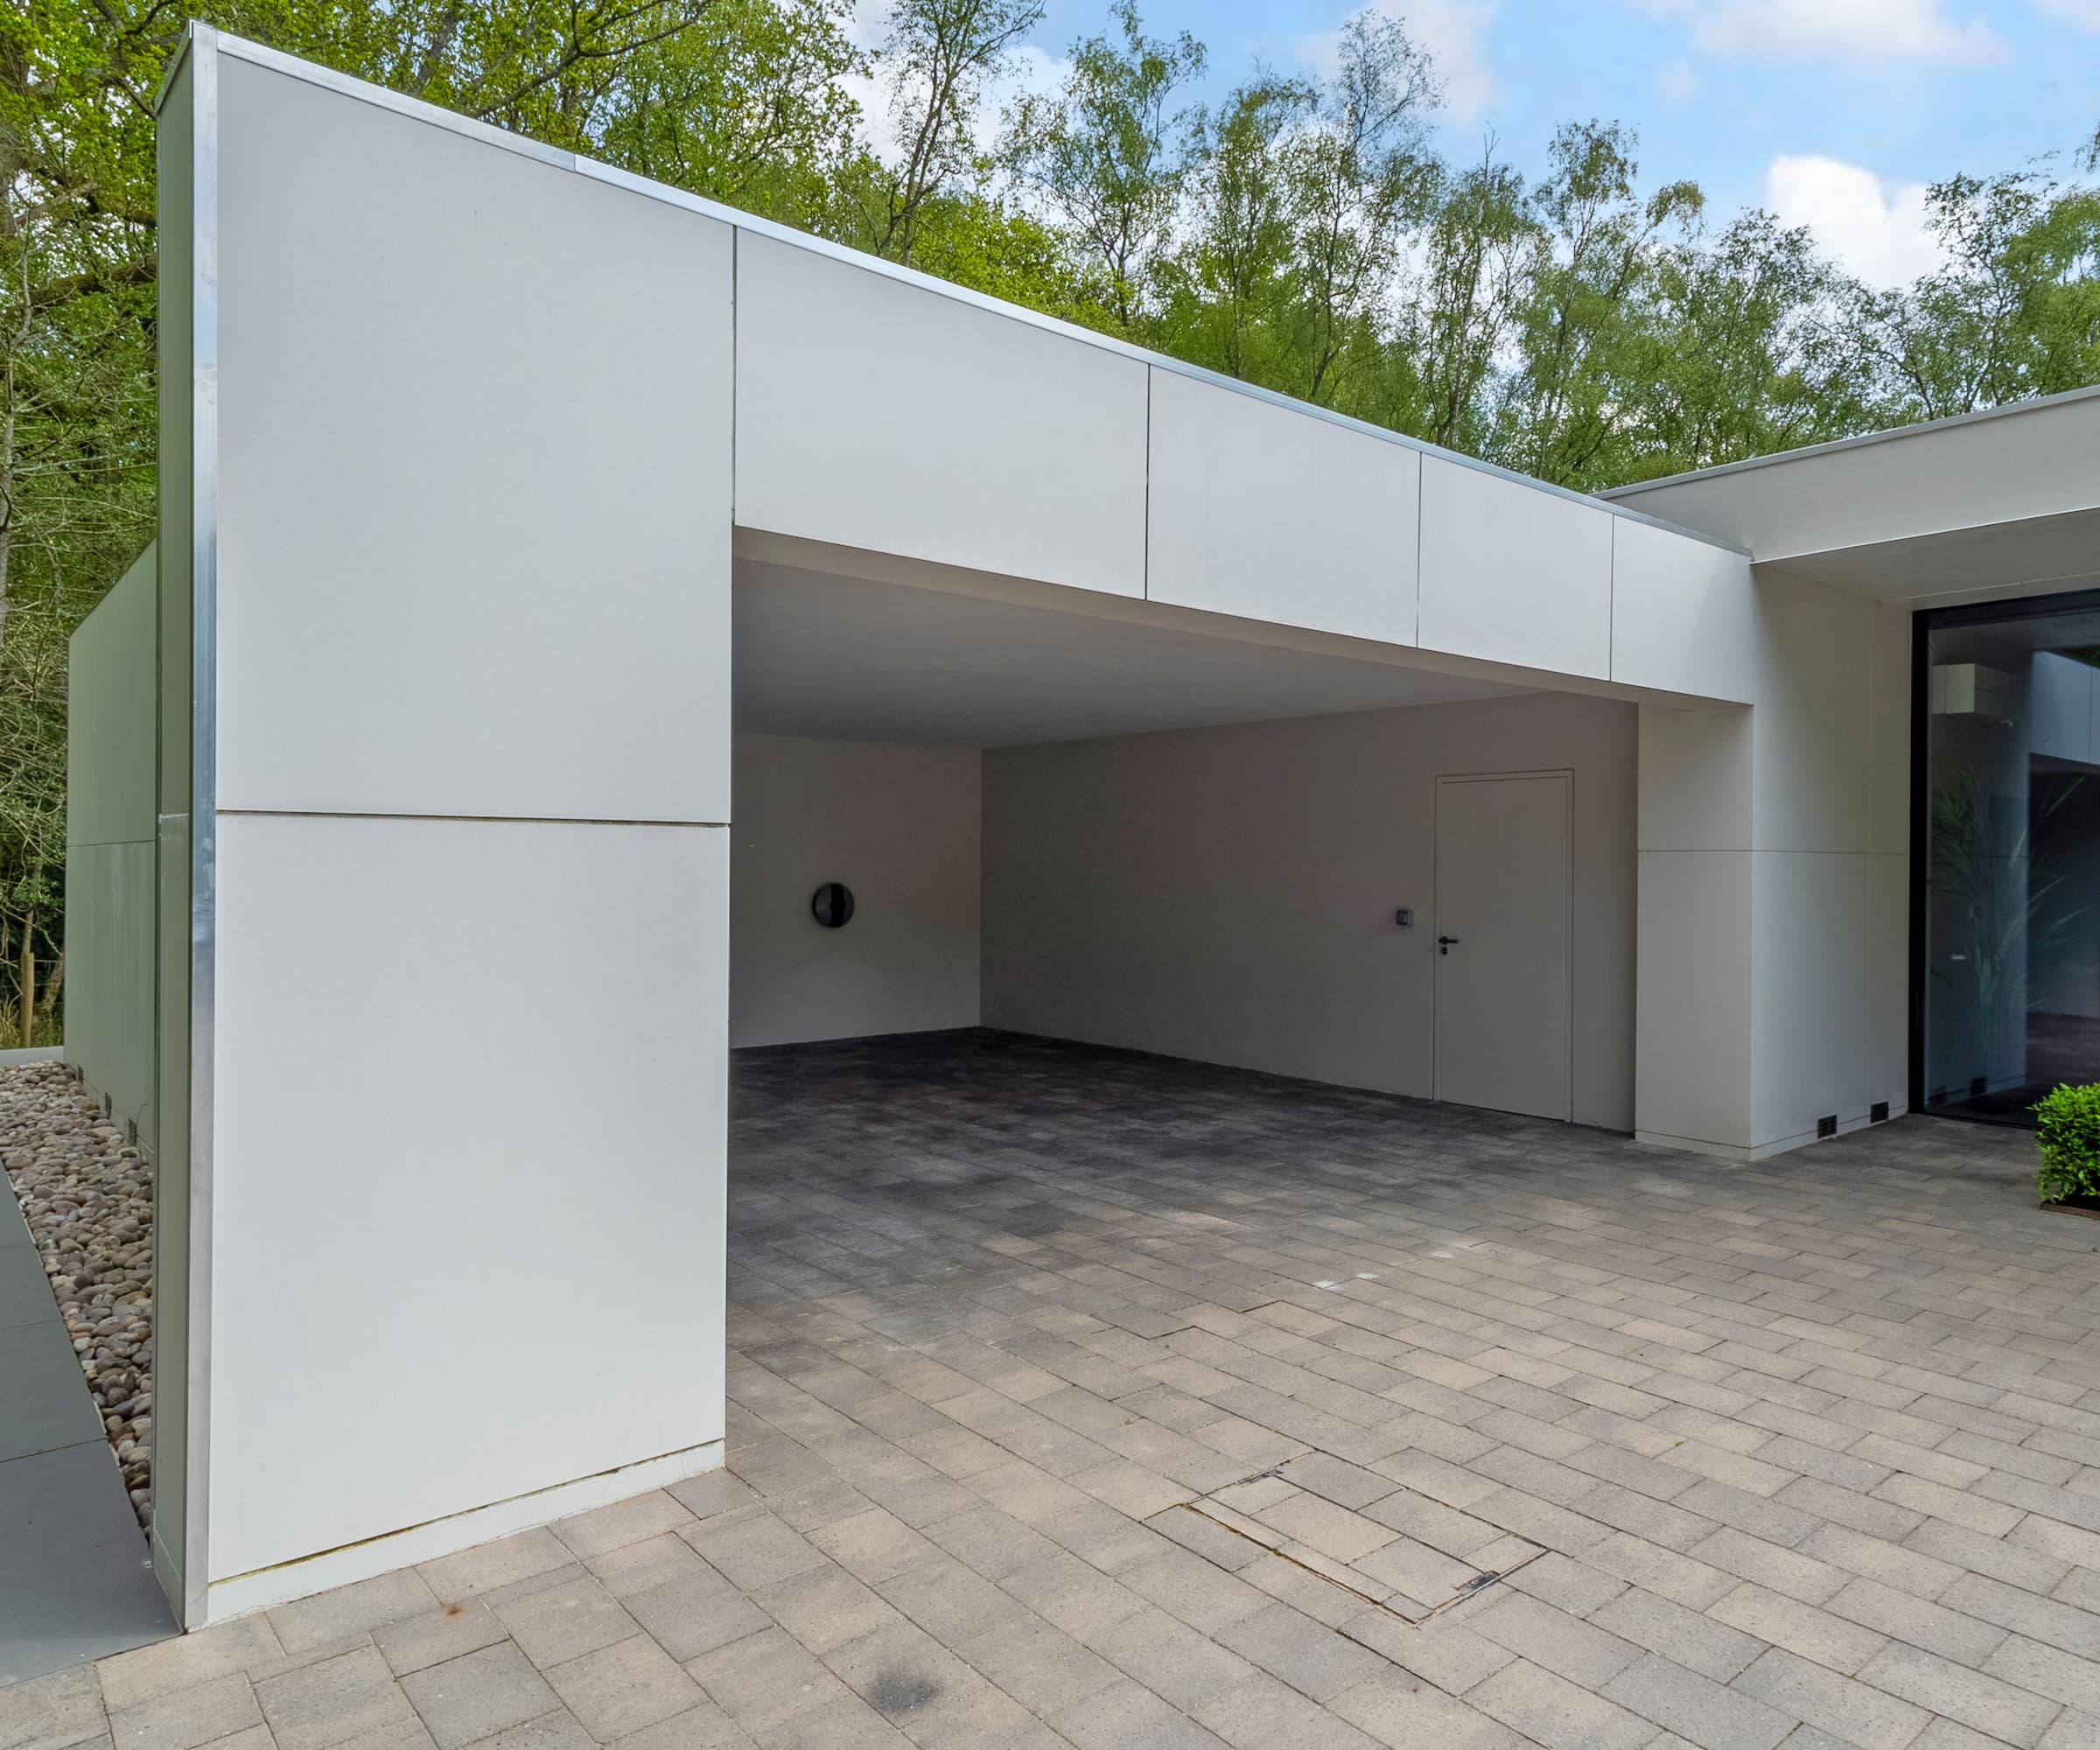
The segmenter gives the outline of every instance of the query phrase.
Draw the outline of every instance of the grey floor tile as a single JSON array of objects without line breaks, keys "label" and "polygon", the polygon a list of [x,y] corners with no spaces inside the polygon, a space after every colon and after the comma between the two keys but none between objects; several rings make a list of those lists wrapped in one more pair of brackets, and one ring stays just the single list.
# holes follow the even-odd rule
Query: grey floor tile
[{"label": "grey floor tile", "polygon": [[0,1462],[103,1438],[103,1432],[62,1323],[41,1321],[0,1329]]},{"label": "grey floor tile", "polygon": [[[173,1618],[151,1570],[149,1551],[108,1448],[97,1432],[85,1443],[0,1462],[0,1684],[116,1654],[173,1634]],[[71,1383],[86,1401],[77,1369]]]},{"label": "grey floor tile", "polygon": [[27,1324],[60,1322],[60,1315],[39,1256],[31,1246],[0,1248],[0,1331]]}]

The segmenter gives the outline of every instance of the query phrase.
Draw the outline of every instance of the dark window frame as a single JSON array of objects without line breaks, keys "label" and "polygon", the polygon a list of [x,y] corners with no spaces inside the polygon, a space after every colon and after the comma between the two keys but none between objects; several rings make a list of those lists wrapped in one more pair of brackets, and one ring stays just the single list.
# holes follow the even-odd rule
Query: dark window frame
[{"label": "dark window frame", "polygon": [[1997,624],[2041,618],[2068,612],[2100,610],[2100,588],[2053,595],[2014,598],[1942,608],[1915,610],[1912,614],[1908,947],[1908,1105],[1911,1111],[1946,1119],[2018,1128],[2032,1127],[2020,1117],[1926,1106],[1924,1081],[1929,868],[1930,643],[1932,632],[1950,627]]}]

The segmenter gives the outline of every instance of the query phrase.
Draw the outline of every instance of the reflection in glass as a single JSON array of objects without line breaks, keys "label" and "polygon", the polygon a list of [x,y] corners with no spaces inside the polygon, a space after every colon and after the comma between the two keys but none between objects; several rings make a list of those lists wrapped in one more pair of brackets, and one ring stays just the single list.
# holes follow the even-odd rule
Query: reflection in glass
[{"label": "reflection in glass", "polygon": [[2060,598],[2043,612],[2019,604],[1926,616],[1927,657],[1922,1078],[1927,1109],[2012,1122],[2032,1122],[2026,1108],[2058,1082],[2100,1081],[2100,607],[2085,598]]}]

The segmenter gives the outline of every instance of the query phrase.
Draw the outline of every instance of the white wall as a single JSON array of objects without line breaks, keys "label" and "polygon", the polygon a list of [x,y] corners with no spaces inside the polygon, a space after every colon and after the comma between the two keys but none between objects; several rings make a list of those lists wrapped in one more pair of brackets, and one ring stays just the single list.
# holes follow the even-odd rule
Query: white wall
[{"label": "white wall", "polygon": [[68,666],[65,1055],[118,1117],[136,1122],[148,1152],[153,1150],[154,923],[157,900],[156,715],[157,568],[150,546],[73,633]]},{"label": "white wall", "polygon": [[1400,644],[1417,642],[1418,538],[1424,458],[1418,450],[1215,385],[1155,368],[1152,373],[1145,592],[1150,599],[1260,620],[1288,615],[1296,625]]},{"label": "white wall", "polygon": [[[1633,1119],[1635,711],[1628,704],[1565,696],[1538,696],[987,752],[984,765],[984,1021],[996,1026],[1425,1097],[1432,1094],[1434,788],[1438,774],[1572,767],[1574,774],[1574,1112],[1578,1122],[1628,1129]],[[1394,926],[1397,906],[1415,909],[1411,930]]]},{"label": "white wall", "polygon": [[[735,738],[732,862],[730,1041],[732,1047],[976,1026],[979,1018],[980,809],[982,758],[977,750],[739,734]],[[829,880],[843,881],[855,894],[856,913],[844,929],[820,927],[809,908],[814,889]]]},{"label": "white wall", "polygon": [[723,1020],[726,834],[710,827],[239,815],[220,817],[218,1053],[210,1538],[215,1582],[722,1438],[724,1177],[720,1166],[726,1043]]},{"label": "white wall", "polygon": [[209,1344],[207,1617],[216,1618],[438,1553],[721,1460],[723,1398],[732,276],[729,227],[228,53],[218,57],[216,272],[219,347],[216,464],[216,948],[209,1056],[208,1260],[191,1298]]},{"label": "white wall", "polygon": [[1814,1140],[1819,1119],[1835,1116],[1841,1131],[1866,1124],[1873,1103],[1905,1110],[1907,1076],[1909,617],[1907,611],[1778,571],[1760,572],[1751,648],[1756,704],[1752,710],[1641,708],[1638,1133],[1655,1140],[1750,1158]]},{"label": "white wall", "polygon": [[1146,368],[1140,360],[851,262],[746,231],[738,244],[737,520],[741,526],[1108,592],[1139,597],[1144,592]]}]

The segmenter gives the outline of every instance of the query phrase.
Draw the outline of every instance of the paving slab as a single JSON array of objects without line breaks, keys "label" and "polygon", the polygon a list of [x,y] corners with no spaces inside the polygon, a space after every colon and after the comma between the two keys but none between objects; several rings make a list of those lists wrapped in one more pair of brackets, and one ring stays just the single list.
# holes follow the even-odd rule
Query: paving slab
[{"label": "paving slab", "polygon": [[[2100,1439],[2100,1229],[2033,1208],[2031,1138],[1912,1119],[1746,1167],[1642,1146],[1607,1133],[983,1031],[737,1053],[732,1065],[727,1470],[274,1616],[316,1673],[293,1684],[257,1644],[199,1637],[197,1728],[243,1719],[250,1684],[289,1738],[318,1744],[315,1710],[340,1704],[394,1746],[750,1745],[1443,1745],[1891,1750],[2091,1744],[2100,1677],[2100,1496],[2078,1442]],[[187,1642],[106,1667],[113,1694],[179,1697]],[[72,1693],[52,1698],[80,1740],[101,1729]]]},{"label": "paving slab", "polygon": [[173,1635],[173,1615],[151,1571],[150,1553],[15,1198],[0,1193],[0,1685],[18,1684]]}]

